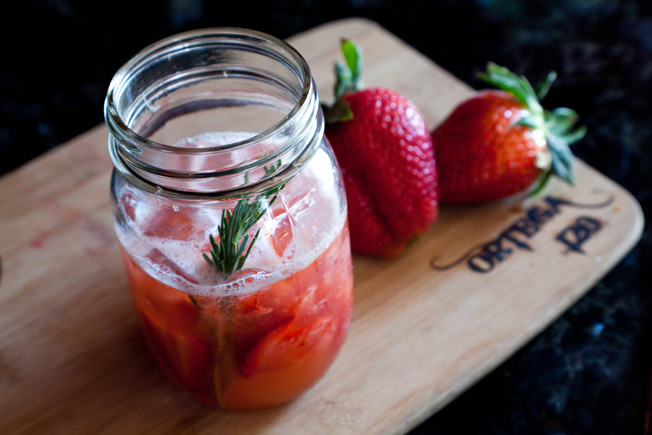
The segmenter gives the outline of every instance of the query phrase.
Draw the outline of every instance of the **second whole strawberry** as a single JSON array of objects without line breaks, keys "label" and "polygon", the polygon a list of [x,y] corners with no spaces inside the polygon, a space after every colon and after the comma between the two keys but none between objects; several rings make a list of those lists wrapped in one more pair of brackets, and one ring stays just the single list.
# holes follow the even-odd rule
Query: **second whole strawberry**
[{"label": "second whole strawberry", "polygon": [[582,128],[571,130],[578,114],[567,108],[559,108],[552,111],[545,111],[539,101],[545,96],[556,76],[551,72],[544,81],[534,89],[524,77],[517,76],[505,68],[489,63],[486,74],[479,75],[482,80],[500,89],[477,92],[457,106],[447,118],[433,130],[432,137],[437,156],[438,169],[440,177],[440,200],[442,204],[469,203],[478,203],[498,200],[528,190],[533,194],[540,192],[553,174],[568,183],[573,185],[572,156],[569,145],[582,138],[586,131]]},{"label": "second whole strawberry", "polygon": [[351,41],[343,40],[342,47],[346,64],[336,64],[335,104],[325,108],[326,126],[326,136],[334,151],[343,175],[347,198],[352,251],[361,254],[382,257],[394,257],[425,232],[436,219],[438,214],[438,179],[432,140],[424,118],[414,103],[396,91],[382,87],[363,88],[360,79],[361,61],[359,48]]}]

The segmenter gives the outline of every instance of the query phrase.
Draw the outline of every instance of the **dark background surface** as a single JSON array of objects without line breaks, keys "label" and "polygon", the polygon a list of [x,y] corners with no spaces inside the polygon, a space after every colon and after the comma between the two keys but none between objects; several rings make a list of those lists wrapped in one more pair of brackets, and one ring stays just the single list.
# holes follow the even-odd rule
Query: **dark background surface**
[{"label": "dark background surface", "polygon": [[[634,194],[649,218],[651,209],[652,173],[652,2],[648,0],[475,0],[403,1],[383,0],[296,0],[239,1],[226,7],[224,2],[195,0],[140,1],[136,0],[29,0],[15,3],[2,15],[3,66],[0,70],[0,175],[103,122],[102,105],[108,84],[116,69],[138,50],[159,39],[189,29],[212,26],[236,26],[257,29],[283,38],[334,19],[355,16],[371,18],[476,89],[482,87],[474,75],[492,60],[538,82],[551,69],[560,76],[544,103],[546,107],[570,106],[579,112],[590,133],[573,147],[575,154]],[[414,430],[414,434],[643,434],[650,391],[652,360],[652,302],[649,272],[651,263],[650,230],[648,223],[641,241],[625,259],[568,311],[519,352],[437,414]]]}]

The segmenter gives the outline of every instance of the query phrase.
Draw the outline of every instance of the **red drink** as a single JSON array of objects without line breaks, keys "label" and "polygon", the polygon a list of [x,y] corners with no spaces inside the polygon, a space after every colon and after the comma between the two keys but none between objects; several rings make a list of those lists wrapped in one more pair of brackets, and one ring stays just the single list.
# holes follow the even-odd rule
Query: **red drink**
[{"label": "red drink", "polygon": [[118,186],[118,208],[124,212],[120,221],[127,226],[115,226],[123,247],[123,255],[130,286],[146,340],[159,365],[180,386],[203,402],[231,409],[255,409],[289,402],[320,379],[334,360],[345,338],[352,312],[353,284],[348,225],[335,189],[338,177],[319,172],[328,161],[329,154],[320,149],[303,171],[288,182],[260,222],[261,233],[253,248],[244,268],[225,279],[203,260],[200,253],[209,251],[208,234],[213,234],[223,207],[229,208],[229,202],[214,202],[191,206],[140,192],[127,185]]},{"label": "red drink", "polygon": [[227,296],[191,295],[176,289],[150,276],[129,257],[125,257],[130,284],[145,336],[152,352],[160,365],[177,384],[202,401],[230,409],[248,409],[266,407],[289,402],[319,380],[331,364],[343,343],[350,320],[353,299],[348,228],[344,227],[326,250],[305,268],[284,279],[253,292]]}]

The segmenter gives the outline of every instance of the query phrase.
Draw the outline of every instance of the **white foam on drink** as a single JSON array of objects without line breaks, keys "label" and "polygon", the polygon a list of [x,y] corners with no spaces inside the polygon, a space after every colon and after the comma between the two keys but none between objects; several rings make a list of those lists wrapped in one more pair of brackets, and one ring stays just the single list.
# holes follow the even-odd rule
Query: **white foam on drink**
[{"label": "white foam on drink", "polygon": [[[317,185],[334,186],[334,176],[327,153],[320,148],[306,167],[281,190],[273,207],[285,209],[273,220],[263,221],[260,235],[253,247],[242,272],[236,273],[226,282],[203,258],[201,253],[210,251],[208,243],[210,233],[216,236],[222,213],[221,209],[208,207],[198,208],[198,213],[191,216],[197,230],[189,240],[175,240],[167,238],[145,236],[146,228],[132,227],[134,235],[117,228],[121,242],[148,274],[169,285],[195,295],[225,296],[252,292],[286,278],[306,267],[325,251],[342,229],[346,219],[346,213],[340,211],[340,202],[332,188],[318,189]],[[178,145],[204,147],[235,142],[250,137],[251,133],[231,132],[207,133],[180,141]],[[291,219],[292,241],[280,258],[271,244],[274,228],[284,218]],[[136,207],[136,222],[145,223],[155,215],[159,203],[150,204],[143,200]],[[167,267],[162,267],[159,261],[154,261],[147,257],[152,249],[156,249],[174,265],[174,273]]]}]

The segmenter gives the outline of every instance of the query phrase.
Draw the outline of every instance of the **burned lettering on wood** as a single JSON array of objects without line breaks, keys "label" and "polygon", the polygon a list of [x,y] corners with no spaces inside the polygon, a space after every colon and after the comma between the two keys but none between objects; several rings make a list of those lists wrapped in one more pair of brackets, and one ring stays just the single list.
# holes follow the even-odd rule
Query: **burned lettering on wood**
[{"label": "burned lettering on wood", "polygon": [[556,236],[556,240],[557,240],[567,246],[570,252],[585,253],[582,249],[582,245],[603,227],[603,223],[597,219],[585,216],[577,218],[575,222],[566,228]]},{"label": "burned lettering on wood", "polygon": [[[492,240],[480,243],[471,248],[462,256],[448,264],[439,264],[439,256],[433,257],[430,262],[431,269],[440,271],[447,270],[465,262],[472,271],[482,273],[491,272],[495,267],[508,259],[518,250],[527,251],[535,251],[529,241],[541,231],[542,227],[560,214],[565,207],[573,208],[594,209],[605,208],[613,202],[613,196],[599,203],[584,204],[575,202],[562,198],[546,196],[540,204],[531,207],[521,216]],[[602,228],[603,224],[597,219],[587,216],[583,216],[576,219],[572,224],[557,235],[555,239],[568,247],[569,251],[583,253],[581,246],[594,234]]]}]

